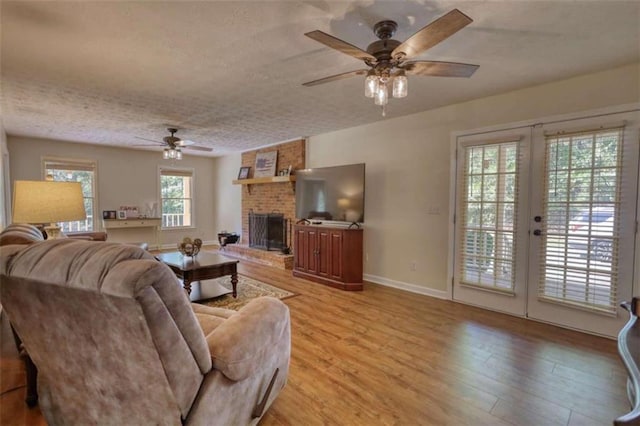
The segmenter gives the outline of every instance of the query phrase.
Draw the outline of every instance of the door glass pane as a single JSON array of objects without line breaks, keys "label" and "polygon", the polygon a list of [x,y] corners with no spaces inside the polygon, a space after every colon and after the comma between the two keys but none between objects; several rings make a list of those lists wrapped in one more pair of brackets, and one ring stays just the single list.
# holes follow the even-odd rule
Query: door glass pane
[{"label": "door glass pane", "polygon": [[461,249],[460,253],[461,283],[506,291],[513,291],[515,272],[515,235],[517,211],[518,163],[518,142],[504,142],[466,147],[464,151],[463,184],[462,214],[460,240]]},{"label": "door glass pane", "polygon": [[617,266],[617,251],[619,236],[618,222],[620,199],[621,153],[622,129],[613,129],[579,134],[547,137],[545,155],[544,217],[542,233],[541,272],[538,287],[538,298],[594,310],[616,312]]}]

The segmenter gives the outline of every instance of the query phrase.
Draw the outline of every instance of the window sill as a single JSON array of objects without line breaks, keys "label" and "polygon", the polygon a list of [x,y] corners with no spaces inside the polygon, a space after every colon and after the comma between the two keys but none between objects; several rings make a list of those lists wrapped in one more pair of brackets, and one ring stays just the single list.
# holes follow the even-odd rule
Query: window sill
[{"label": "window sill", "polygon": [[161,231],[173,231],[190,230],[197,229],[197,227],[195,226],[182,226],[180,227],[163,227],[162,226]]}]

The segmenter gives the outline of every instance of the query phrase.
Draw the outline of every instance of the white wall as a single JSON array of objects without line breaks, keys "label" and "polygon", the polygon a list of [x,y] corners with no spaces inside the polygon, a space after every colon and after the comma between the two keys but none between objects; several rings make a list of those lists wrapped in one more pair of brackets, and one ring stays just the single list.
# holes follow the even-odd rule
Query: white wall
[{"label": "white wall", "polygon": [[[311,137],[307,147],[307,167],[317,167],[366,162],[365,217],[365,273],[367,279],[436,296],[447,297],[447,257],[450,249],[448,238],[450,155],[451,132],[507,123],[640,101],[640,65],[636,64],[602,72],[520,90],[367,125]],[[409,264],[416,261],[416,270],[412,271]],[[393,106],[392,102],[388,107],[392,114]]]},{"label": "white wall", "polygon": [[223,231],[234,232],[240,235],[242,230],[241,201],[242,185],[232,185],[231,181],[237,179],[240,166],[241,166],[241,154],[237,153],[223,157],[214,158],[214,169],[216,185],[214,187],[214,220],[217,232]]},{"label": "white wall", "polygon": [[[42,180],[42,158],[48,156],[97,160],[98,166],[98,193],[97,208],[99,218],[102,210],[117,210],[120,205],[139,206],[141,212],[145,211],[144,207],[146,202],[159,202],[159,165],[192,168],[195,174],[195,227],[190,229],[162,231],[161,244],[172,247],[184,237],[200,238],[204,241],[217,241],[214,207],[214,189],[217,185],[214,159],[209,158],[185,155],[183,160],[173,163],[162,159],[161,153],[157,152],[39,139],[8,136],[8,144],[11,166],[11,180]],[[131,235],[127,235],[127,240],[144,240],[154,245],[155,239],[149,229],[135,230],[131,229]],[[109,241],[117,241],[117,235],[115,231],[109,235]],[[97,226],[102,226],[98,219]]]}]

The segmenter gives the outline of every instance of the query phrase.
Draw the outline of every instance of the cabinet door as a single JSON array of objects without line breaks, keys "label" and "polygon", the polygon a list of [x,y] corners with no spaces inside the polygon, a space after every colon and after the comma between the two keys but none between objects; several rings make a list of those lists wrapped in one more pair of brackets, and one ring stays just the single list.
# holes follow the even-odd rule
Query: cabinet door
[{"label": "cabinet door", "polygon": [[330,274],[331,250],[331,231],[320,229],[318,231],[316,257],[317,261],[317,271],[318,275],[328,277]]},{"label": "cabinet door", "polygon": [[306,231],[307,235],[308,246],[306,248],[307,262],[306,266],[308,272],[317,274],[318,270],[318,248],[317,250],[318,242],[318,230],[312,228]]},{"label": "cabinet door", "polygon": [[337,280],[343,280],[344,276],[343,263],[343,244],[344,236],[342,231],[330,231],[329,251],[330,261],[329,260],[330,268],[330,278]]},{"label": "cabinet door", "polygon": [[309,249],[308,244],[308,239],[306,230],[296,228],[295,232],[294,241],[295,246],[294,249],[294,268],[298,270],[307,271]]}]

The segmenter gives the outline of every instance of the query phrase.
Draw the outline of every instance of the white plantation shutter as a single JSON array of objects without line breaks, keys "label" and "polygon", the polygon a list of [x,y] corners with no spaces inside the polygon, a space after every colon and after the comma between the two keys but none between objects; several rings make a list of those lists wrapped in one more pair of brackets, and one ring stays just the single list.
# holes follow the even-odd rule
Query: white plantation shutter
[{"label": "white plantation shutter", "polygon": [[508,138],[500,140],[467,145],[462,147],[463,162],[461,179],[462,183],[462,192],[459,207],[460,217],[456,219],[458,226],[458,259],[460,284],[502,292],[513,293],[515,284],[517,223],[518,211],[518,197],[520,158],[519,138]]},{"label": "white plantation shutter", "polygon": [[623,148],[623,127],[562,134],[545,134],[545,144],[544,219],[541,224],[543,242],[539,265],[538,299],[589,310],[615,314],[617,305],[620,222],[623,188],[626,183],[622,180]]}]

